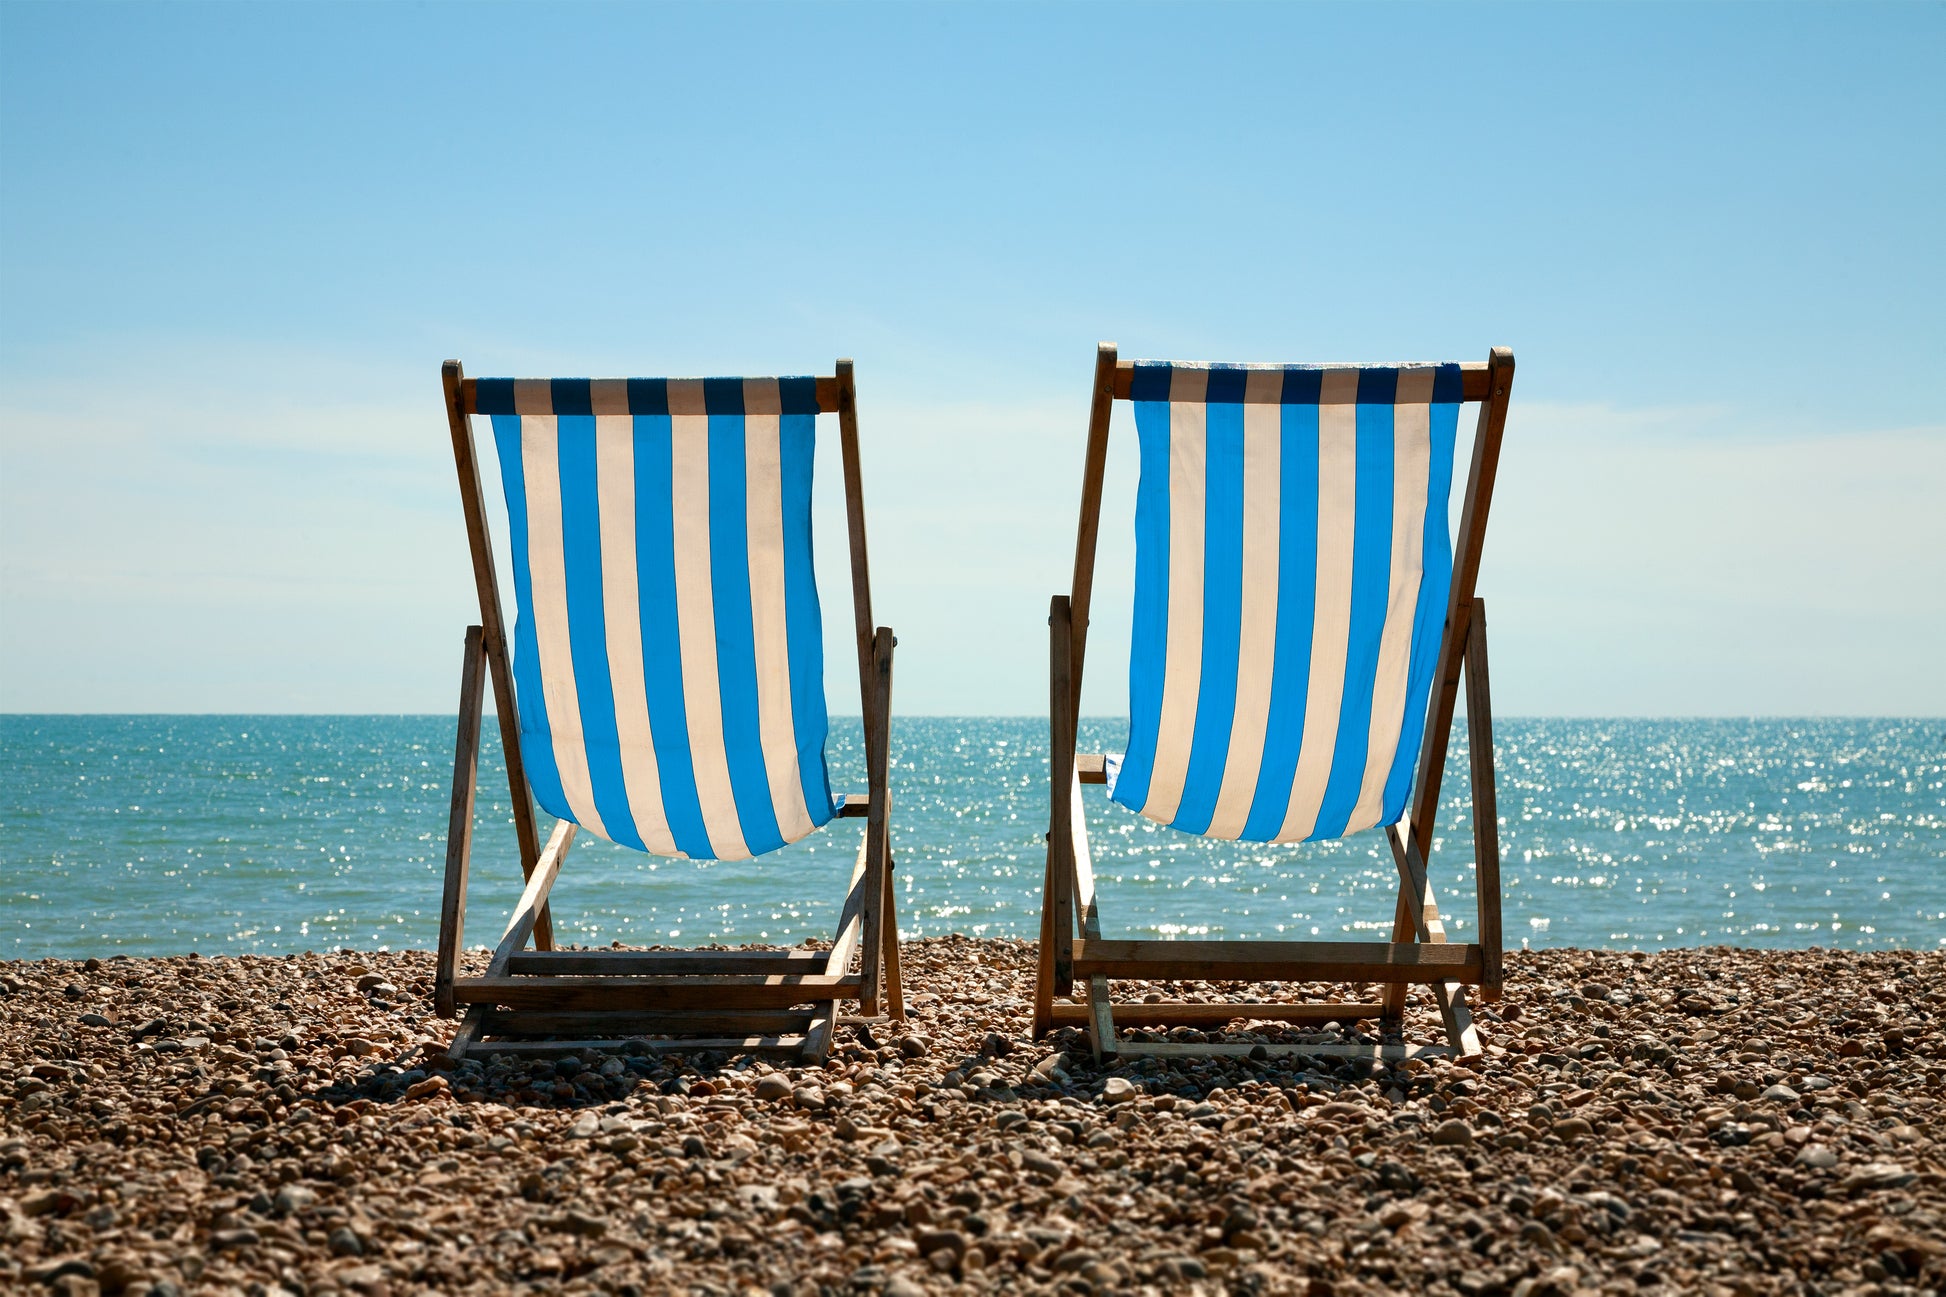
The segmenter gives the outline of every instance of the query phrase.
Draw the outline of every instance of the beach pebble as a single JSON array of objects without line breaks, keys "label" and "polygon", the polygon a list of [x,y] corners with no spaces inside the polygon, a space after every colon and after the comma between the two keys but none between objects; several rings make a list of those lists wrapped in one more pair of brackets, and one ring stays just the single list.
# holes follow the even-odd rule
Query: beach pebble
[{"label": "beach pebble", "polygon": [[1133,1083],[1124,1077],[1112,1076],[1105,1080],[1102,1091],[1103,1098],[1110,1104],[1120,1104],[1133,1101],[1138,1095],[1137,1089]]},{"label": "beach pebble", "polygon": [[754,1092],[757,1099],[767,1102],[775,1102],[790,1098],[794,1087],[786,1076],[778,1073],[770,1073],[758,1079]]},{"label": "beach pebble", "polygon": [[1814,1169],[1827,1169],[1837,1166],[1840,1160],[1839,1156],[1833,1149],[1821,1144],[1809,1144],[1797,1154],[1795,1161],[1799,1164]]},{"label": "beach pebble", "polygon": [[1474,1140],[1474,1130],[1465,1120],[1449,1119],[1435,1128],[1431,1137],[1432,1144],[1443,1146],[1470,1146]]},{"label": "beach pebble", "polygon": [[309,1210],[318,1202],[318,1196],[315,1191],[302,1185],[292,1184],[280,1187],[273,1201],[274,1211],[281,1216],[288,1216]]}]

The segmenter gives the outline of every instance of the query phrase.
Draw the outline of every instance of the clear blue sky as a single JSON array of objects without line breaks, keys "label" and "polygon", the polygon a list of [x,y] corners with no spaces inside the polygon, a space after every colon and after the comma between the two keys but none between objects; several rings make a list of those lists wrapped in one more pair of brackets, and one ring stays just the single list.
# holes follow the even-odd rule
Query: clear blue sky
[{"label": "clear blue sky", "polygon": [[[120,5],[0,5],[0,710],[447,711],[472,594],[436,379],[448,355],[480,374],[802,373],[857,358],[879,617],[899,629],[901,711],[1034,713],[1045,708],[1045,602],[1067,579],[1093,344],[1112,337],[1128,356],[1248,360],[1472,359],[1509,344],[1521,364],[1482,586],[1493,610],[1497,707],[1511,714],[1946,713],[1946,418],[1939,405],[1946,372],[1946,9],[1938,5],[1644,6]],[[1087,711],[1123,707],[1127,510],[1110,514]],[[849,615],[841,580],[825,585],[835,654]],[[834,659],[833,708],[856,710],[854,675]],[[1133,490],[1125,421],[1110,488]],[[821,562],[842,558],[827,498]]]}]

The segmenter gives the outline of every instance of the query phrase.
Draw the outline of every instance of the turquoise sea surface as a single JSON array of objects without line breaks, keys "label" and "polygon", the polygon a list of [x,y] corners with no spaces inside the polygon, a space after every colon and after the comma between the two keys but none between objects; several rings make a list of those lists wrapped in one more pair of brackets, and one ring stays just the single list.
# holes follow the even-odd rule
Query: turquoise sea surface
[{"label": "turquoise sea surface", "polygon": [[[435,940],[452,766],[453,720],[441,717],[47,716],[0,716],[0,958],[431,946]],[[1502,719],[1496,724],[1506,943],[1641,948],[1714,944],[1930,948],[1946,945],[1946,720],[1542,720]],[[1046,829],[1046,721],[1009,718],[900,718],[895,722],[894,839],[904,934],[1034,935]],[[1143,820],[1085,789],[1107,935],[1363,938],[1388,932],[1397,878],[1381,833],[1294,847],[1207,843]],[[764,860],[724,864],[655,859],[585,837],[576,844],[553,895],[558,940],[586,944],[788,942],[830,934],[862,824],[845,820]],[[491,944],[520,888],[506,787],[490,720],[475,839],[468,944]],[[1457,940],[1476,928],[1463,723],[1446,777],[1431,877]],[[836,721],[829,754],[835,789],[864,789],[856,717]],[[1083,750],[1117,749],[1120,723],[1084,721]]]}]

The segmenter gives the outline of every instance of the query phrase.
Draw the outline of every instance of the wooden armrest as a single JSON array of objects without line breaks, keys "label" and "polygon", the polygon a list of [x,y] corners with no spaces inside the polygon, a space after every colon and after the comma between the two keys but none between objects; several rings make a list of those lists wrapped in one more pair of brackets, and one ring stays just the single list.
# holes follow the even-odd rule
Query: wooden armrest
[{"label": "wooden armrest", "polygon": [[841,805],[837,813],[839,818],[869,818],[869,794],[846,794],[842,796]]},{"label": "wooden armrest", "polygon": [[1107,784],[1106,761],[1104,754],[1094,754],[1077,754],[1076,762],[1080,783],[1085,784]]}]

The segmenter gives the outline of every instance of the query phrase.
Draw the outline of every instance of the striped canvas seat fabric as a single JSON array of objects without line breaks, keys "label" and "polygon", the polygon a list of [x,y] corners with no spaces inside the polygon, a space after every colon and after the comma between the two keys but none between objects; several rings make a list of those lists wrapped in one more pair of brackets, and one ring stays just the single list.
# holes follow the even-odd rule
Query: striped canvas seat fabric
[{"label": "striped canvas seat fabric", "polygon": [[1337,367],[1192,366],[1137,362],[1131,384],[1140,451],[1128,750],[1113,778],[1113,800],[1171,827],[1215,838],[1287,842],[1326,839],[1401,819],[1409,795],[1450,588],[1452,556],[1447,514],[1461,387],[1459,366]]},{"label": "striped canvas seat fabric", "polygon": [[814,378],[774,379],[478,380],[475,409],[491,417],[509,513],[517,609],[513,661],[522,749],[535,798],[546,811],[619,843],[664,855],[734,860],[774,850],[826,824],[835,812],[826,769],[821,617],[812,564],[811,501],[817,401]]}]

